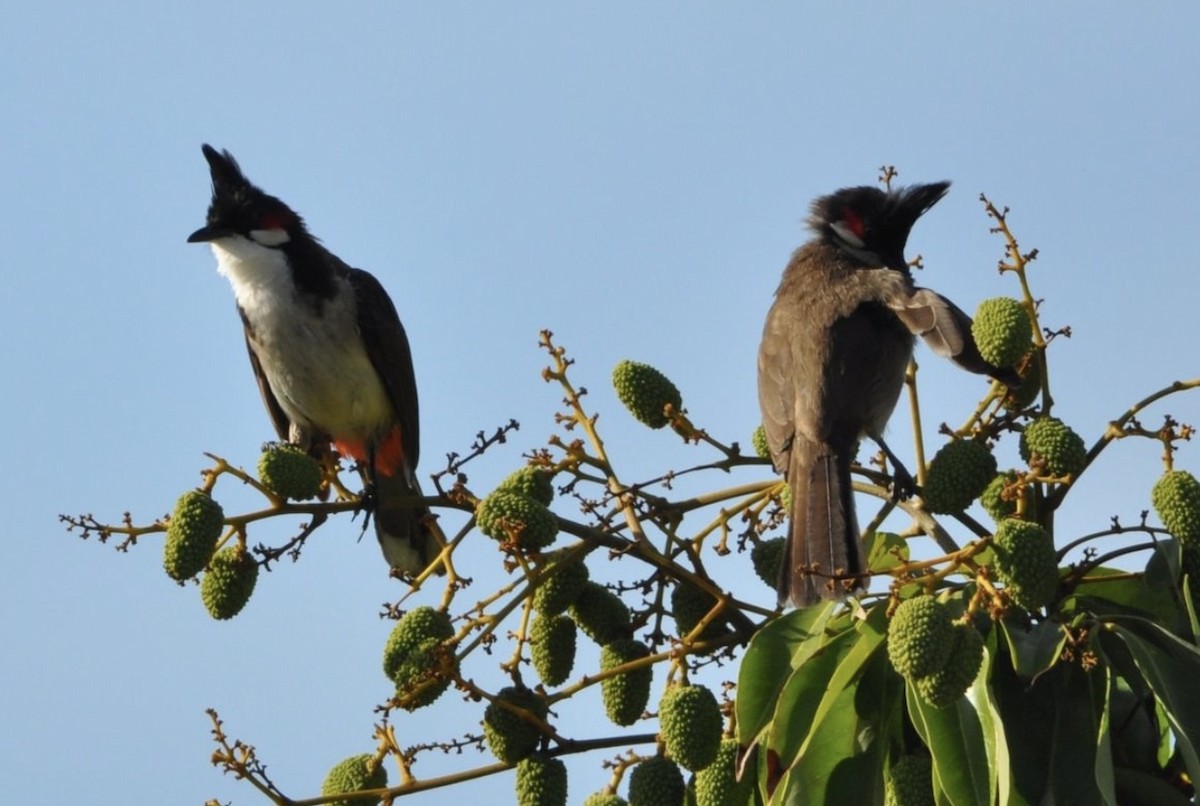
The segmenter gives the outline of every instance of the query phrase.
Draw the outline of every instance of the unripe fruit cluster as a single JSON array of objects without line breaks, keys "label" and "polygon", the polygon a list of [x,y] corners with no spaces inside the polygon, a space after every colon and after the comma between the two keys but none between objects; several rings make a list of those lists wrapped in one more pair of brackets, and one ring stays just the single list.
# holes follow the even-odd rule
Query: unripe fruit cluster
[{"label": "unripe fruit cluster", "polygon": [[997,465],[995,458],[984,444],[974,439],[958,439],[950,442],[941,447],[930,462],[923,490],[923,497],[928,511],[939,514],[948,514],[964,511],[983,492],[996,473]]},{"label": "unripe fruit cluster", "polygon": [[[327,775],[322,785],[321,794],[325,796],[387,787],[387,771],[382,763],[377,763],[372,754],[361,754],[346,758],[334,766]],[[329,806],[362,806],[378,802],[375,798],[345,798],[330,802]]]},{"label": "unripe fruit cluster", "polygon": [[232,618],[242,610],[253,593],[258,578],[259,566],[251,554],[240,544],[235,544],[216,553],[209,562],[200,587],[203,604],[214,619],[225,620]]},{"label": "unripe fruit cluster", "polygon": [[682,403],[680,392],[668,378],[652,366],[624,359],[613,369],[612,382],[619,399],[636,419],[653,429],[659,429],[668,424],[669,420],[665,413],[666,405],[670,404],[676,412],[681,411]]},{"label": "unripe fruit cluster", "polygon": [[723,724],[720,706],[712,692],[706,686],[681,684],[672,686],[664,693],[659,705],[660,733],[670,758],[689,771],[696,772],[708,767],[716,758],[720,744]]},{"label": "unripe fruit cluster", "polygon": [[903,601],[896,609],[889,628],[887,644],[889,657],[895,670],[912,683],[925,701],[936,707],[946,707],[961,697],[977,675],[983,659],[983,638],[969,623],[955,623],[947,606],[931,596],[920,596]]},{"label": "unripe fruit cluster", "polygon": [[170,578],[181,581],[192,578],[205,568],[212,556],[223,528],[224,519],[222,507],[206,493],[198,490],[192,490],[182,495],[177,502],[169,522],[164,547],[164,567]]},{"label": "unripe fruit cluster", "polygon": [[1029,350],[1032,342],[1032,328],[1028,313],[1020,301],[1005,296],[983,300],[979,305],[972,323],[971,331],[981,357],[995,366],[1005,368],[1014,367]]},{"label": "unripe fruit cluster", "polygon": [[397,623],[389,637],[384,649],[383,672],[394,682],[403,707],[409,712],[433,703],[449,686],[451,680],[441,672],[443,655],[452,651],[442,643],[455,635],[448,615],[427,605],[410,610]]},{"label": "unripe fruit cluster", "polygon": [[1086,460],[1086,448],[1082,440],[1072,429],[1056,417],[1042,417],[1028,424],[1022,434],[1019,444],[1020,455],[1023,461],[1032,462],[1035,458],[1041,461],[1047,474],[1058,477],[1076,475],[1083,470]]},{"label": "unripe fruit cluster", "polygon": [[1009,518],[1000,522],[993,539],[996,575],[1005,585],[1006,590],[1017,605],[1028,610],[1037,610],[1051,603],[1057,594],[1059,579],[1057,559],[1052,538],[1046,530],[1037,523]]},{"label": "unripe fruit cluster", "polygon": [[1154,509],[1169,532],[1187,548],[1200,548],[1200,482],[1188,471],[1174,470],[1166,473],[1158,479],[1152,490],[1151,499]]},{"label": "unripe fruit cluster", "polygon": [[314,498],[319,493],[323,475],[319,462],[296,445],[285,443],[268,443],[264,448],[257,465],[259,477],[264,486],[282,498],[301,501]]}]

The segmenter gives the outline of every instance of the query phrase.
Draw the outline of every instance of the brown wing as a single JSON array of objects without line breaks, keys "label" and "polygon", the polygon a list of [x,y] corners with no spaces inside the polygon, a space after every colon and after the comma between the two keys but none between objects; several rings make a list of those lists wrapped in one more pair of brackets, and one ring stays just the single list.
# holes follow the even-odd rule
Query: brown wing
[{"label": "brown wing", "polygon": [[358,313],[361,336],[369,359],[379,375],[400,421],[401,436],[410,470],[416,470],[419,458],[419,410],[417,389],[408,339],[393,303],[381,284],[368,272],[358,269],[349,269],[347,276],[354,291]]},{"label": "brown wing", "polygon": [[787,475],[789,461],[788,457],[795,433],[796,397],[793,346],[794,337],[789,326],[789,310],[783,310],[777,301],[769,311],[758,353],[758,390],[762,422],[775,469],[782,475]]},{"label": "brown wing", "polygon": [[926,288],[917,288],[908,299],[890,302],[889,307],[912,333],[920,336],[936,355],[948,358],[965,370],[978,374],[987,374],[1014,388],[1020,385],[1020,377],[1010,368],[996,367],[982,358],[973,339],[971,318],[950,300]]}]

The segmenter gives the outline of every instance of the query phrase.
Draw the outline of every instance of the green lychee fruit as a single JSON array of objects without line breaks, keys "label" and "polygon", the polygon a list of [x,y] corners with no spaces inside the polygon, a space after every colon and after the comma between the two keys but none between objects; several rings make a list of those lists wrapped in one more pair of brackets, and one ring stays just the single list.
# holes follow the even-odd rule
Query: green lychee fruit
[{"label": "green lychee fruit", "polygon": [[1169,533],[1187,547],[1200,547],[1200,483],[1190,472],[1182,470],[1173,470],[1166,473],[1157,480],[1151,492],[1151,499],[1153,507]]},{"label": "green lychee fruit", "polygon": [[1020,301],[1005,296],[983,300],[979,305],[972,323],[971,331],[981,357],[995,366],[1005,368],[1013,367],[1030,349],[1032,342],[1032,329],[1030,317]]},{"label": "green lychee fruit", "polygon": [[318,495],[323,477],[323,472],[319,462],[299,447],[288,443],[268,443],[264,448],[257,465],[259,478],[265,487],[283,498],[300,501],[312,499]]},{"label": "green lychee fruit", "polygon": [[1060,580],[1056,554],[1052,538],[1042,526],[1032,522],[1009,518],[999,523],[993,541],[996,575],[1005,585],[1006,590],[1017,605],[1028,610],[1037,610],[1051,603],[1056,596]]},{"label": "green lychee fruit", "polygon": [[[649,698],[653,672],[652,666],[647,665],[636,669],[605,678],[601,682],[601,694],[606,714],[613,723],[622,726],[629,726],[638,720],[645,711]],[[600,667],[602,672],[650,656],[650,651],[646,645],[634,639],[625,638],[612,641],[601,648]]]},{"label": "green lychee fruit", "polygon": [[685,792],[685,784],[678,766],[671,760],[661,756],[655,756],[634,766],[629,777],[628,799],[630,806],[683,806]]},{"label": "green lychee fruit", "polygon": [[196,490],[185,492],[178,500],[168,525],[164,547],[164,568],[170,578],[181,581],[192,578],[206,567],[213,555],[224,526],[223,510],[219,504],[206,493]]},{"label": "green lychee fruit", "polygon": [[254,590],[258,576],[259,566],[252,555],[238,543],[214,554],[202,579],[200,589],[202,601],[213,619],[226,620],[238,614],[246,605]]},{"label": "green lychee fruit", "polygon": [[518,763],[516,768],[515,787],[517,806],[566,806],[568,790],[567,768],[563,762],[557,758],[534,754]]},{"label": "green lychee fruit", "polygon": [[666,747],[667,754],[683,768],[695,772],[703,769],[715,760],[721,740],[723,721],[720,706],[710,689],[701,685],[674,685],[667,689],[659,703],[660,734]]},{"label": "green lychee fruit", "polygon": [[888,654],[894,668],[905,678],[914,679],[931,674],[944,666],[949,656],[953,631],[953,620],[949,608],[932,596],[918,596],[901,602],[896,609],[888,629],[887,644]]},{"label": "green lychee fruit", "polygon": [[663,428],[669,421],[665,413],[666,404],[671,404],[677,412],[682,408],[681,395],[673,383],[655,368],[646,364],[623,359],[613,370],[612,383],[619,399],[636,419],[653,429]]},{"label": "green lychee fruit", "polygon": [[575,622],[566,615],[547,616],[543,614],[535,618],[530,628],[530,652],[532,664],[541,681],[548,686],[557,686],[564,682],[571,673],[575,657],[577,630]]},{"label": "green lychee fruit", "polygon": [[[376,762],[374,754],[361,754],[346,758],[334,766],[327,775],[322,785],[321,794],[326,796],[387,787],[387,771],[383,764]],[[360,796],[331,801],[328,806],[371,806],[380,802],[380,797]]]},{"label": "green lychee fruit", "polygon": [[530,755],[538,745],[541,735],[537,727],[499,703],[504,702],[524,709],[544,720],[547,714],[547,707],[544,699],[525,687],[509,686],[498,692],[496,698],[499,702],[492,702],[486,708],[483,721],[485,739],[489,749],[497,759],[506,764],[513,765]]},{"label": "green lychee fruit", "polygon": [[923,490],[923,498],[929,511],[938,514],[948,514],[964,511],[982,493],[997,471],[996,459],[984,444],[975,439],[956,439],[942,446],[930,462]]},{"label": "green lychee fruit", "polygon": [[1087,451],[1082,439],[1072,429],[1056,417],[1042,417],[1028,424],[1022,434],[1019,444],[1019,451],[1023,461],[1030,462],[1036,457],[1042,461],[1047,474],[1058,477],[1078,474],[1084,469]]},{"label": "green lychee fruit", "polygon": [[551,544],[557,535],[558,525],[556,518],[544,505],[527,496],[505,490],[499,489],[481,501],[476,510],[477,525],[484,534],[500,542],[507,542],[512,538],[520,548],[526,551],[537,551]]}]

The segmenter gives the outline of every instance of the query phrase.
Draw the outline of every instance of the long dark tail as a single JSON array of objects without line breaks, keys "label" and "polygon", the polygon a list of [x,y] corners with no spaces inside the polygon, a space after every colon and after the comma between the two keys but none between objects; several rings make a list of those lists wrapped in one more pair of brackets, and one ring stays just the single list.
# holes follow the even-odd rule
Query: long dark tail
[{"label": "long dark tail", "polygon": [[[378,473],[373,485],[375,501],[374,515],[376,534],[385,558],[393,570],[405,574],[415,575],[425,570],[441,551],[441,545],[434,535],[429,508],[417,500],[421,495],[419,484],[411,472],[402,470],[389,476]],[[440,563],[435,572],[445,574],[445,568]]]},{"label": "long dark tail", "polygon": [[833,452],[827,445],[803,444],[798,440],[792,449],[787,479],[792,493],[791,521],[786,541],[778,588],[779,603],[805,607],[824,599],[842,598],[862,583],[849,583],[843,577],[852,577],[866,571],[855,514],[850,472],[850,451]]}]

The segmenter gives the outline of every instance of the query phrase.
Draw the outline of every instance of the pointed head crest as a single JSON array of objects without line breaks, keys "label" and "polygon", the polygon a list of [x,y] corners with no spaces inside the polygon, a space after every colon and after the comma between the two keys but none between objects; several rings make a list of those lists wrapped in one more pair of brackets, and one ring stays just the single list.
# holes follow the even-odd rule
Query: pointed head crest
[{"label": "pointed head crest", "polygon": [[252,238],[264,246],[278,246],[289,241],[296,234],[305,232],[303,220],[281,200],[264,192],[247,179],[232,154],[226,150],[220,151],[205,143],[201,148],[209,167],[212,180],[212,197],[204,227],[191,235],[188,240],[192,242],[209,241],[232,235],[240,235]]},{"label": "pointed head crest", "polygon": [[917,219],[941,199],[949,189],[950,183],[945,181],[930,184],[909,186],[886,191],[870,186],[844,188],[814,200],[807,223],[826,241],[832,243],[868,266],[884,266],[906,272],[907,264],[903,255],[908,236]]}]

